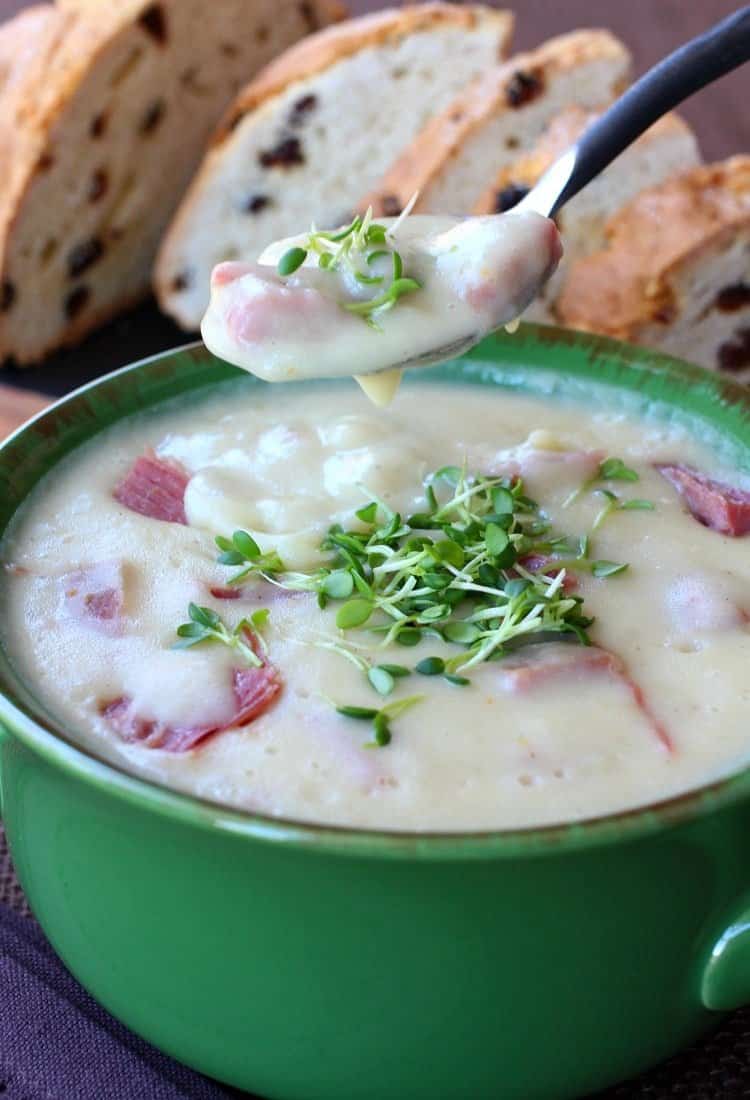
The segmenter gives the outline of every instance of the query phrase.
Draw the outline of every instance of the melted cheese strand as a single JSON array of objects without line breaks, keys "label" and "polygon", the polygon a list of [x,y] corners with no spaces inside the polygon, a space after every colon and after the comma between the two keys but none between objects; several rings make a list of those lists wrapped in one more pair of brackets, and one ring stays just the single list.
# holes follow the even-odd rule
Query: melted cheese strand
[{"label": "melted cheese strand", "polygon": [[391,404],[399,388],[403,372],[399,367],[367,375],[354,375],[355,379],[369,400],[376,406],[380,408],[386,407]]}]

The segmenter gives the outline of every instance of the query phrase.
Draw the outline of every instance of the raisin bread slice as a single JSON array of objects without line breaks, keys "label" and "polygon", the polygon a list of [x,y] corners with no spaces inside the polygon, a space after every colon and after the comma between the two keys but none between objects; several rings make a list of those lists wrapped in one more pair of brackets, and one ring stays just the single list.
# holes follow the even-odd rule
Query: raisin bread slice
[{"label": "raisin bread slice", "polygon": [[[539,297],[524,314],[525,319],[543,322],[554,321],[552,307],[573,259],[598,250],[604,244],[604,224],[617,210],[643,189],[656,185],[675,173],[699,165],[701,158],[697,141],[690,127],[677,115],[671,114],[662,118],[618,157],[616,161],[565,206],[555,219],[562,234],[565,252],[556,272]],[[598,115],[573,105],[555,117],[532,149],[501,171],[493,184],[483,195],[473,211],[478,214],[502,212],[511,208],[520,200],[559,156],[578,139]]]},{"label": "raisin bread slice", "polygon": [[362,201],[361,206],[371,205],[378,215],[394,214],[404,207],[414,193],[419,192],[415,212],[458,215],[471,213],[487,183],[535,141],[554,116],[571,103],[590,108],[606,105],[625,85],[630,71],[630,55],[622,43],[605,30],[583,30],[553,38],[532,52],[516,55],[503,65],[493,67],[460,94],[424,128],[411,145],[406,147],[371,194]]},{"label": "raisin bread slice", "polygon": [[187,329],[197,328],[208,302],[210,271],[217,262],[238,257],[253,259],[272,241],[306,229],[313,220],[320,228],[348,221],[359,197],[374,184],[396,155],[435,111],[441,109],[463,86],[506,54],[512,27],[510,14],[483,7],[431,3],[368,15],[311,37],[273,64],[242,92],[223,124],[162,245],[155,273],[155,288],[162,307]]},{"label": "raisin bread slice", "polygon": [[605,246],[601,251],[574,262],[555,306],[561,323],[656,348],[707,367],[718,368],[743,380],[750,379],[750,156],[738,156],[721,163],[694,168],[640,194],[616,214],[605,227]]},{"label": "raisin bread slice", "polygon": [[41,6],[16,18],[0,32],[0,95],[1,143],[9,168],[0,184],[0,359],[11,356],[21,363],[34,362],[53,348],[73,342],[94,326],[147,293],[157,243],[203,151],[207,136],[239,86],[281,49],[340,12],[326,0],[254,0],[251,15],[244,0],[160,0],[156,3],[131,0],[106,5],[67,0],[59,7]]}]

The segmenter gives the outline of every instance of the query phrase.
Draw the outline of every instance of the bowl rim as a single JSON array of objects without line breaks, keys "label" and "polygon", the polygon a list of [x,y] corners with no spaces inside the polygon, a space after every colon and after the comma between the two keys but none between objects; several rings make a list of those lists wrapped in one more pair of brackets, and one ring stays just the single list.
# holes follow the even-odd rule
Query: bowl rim
[{"label": "bowl rim", "polygon": [[[77,747],[18,706],[0,688],[0,745],[6,737],[15,738],[47,763],[77,780],[93,785],[101,794],[113,795],[128,804],[190,826],[253,840],[347,856],[448,861],[549,856],[626,842],[690,822],[738,802],[750,793],[750,765],[685,793],[627,809],[570,822],[524,828],[454,832],[399,832],[322,824],[275,817],[222,806],[137,777]],[[654,366],[684,380],[703,383],[724,404],[741,406],[750,422],[750,393],[736,383],[675,358],[592,334],[526,323],[520,333],[540,341],[569,346],[583,345],[590,355],[606,354],[629,366]],[[211,356],[199,339],[144,357],[79,386],[31,417],[0,443],[0,455],[30,429],[72,401],[123,375],[135,374],[149,365],[185,353]]]}]

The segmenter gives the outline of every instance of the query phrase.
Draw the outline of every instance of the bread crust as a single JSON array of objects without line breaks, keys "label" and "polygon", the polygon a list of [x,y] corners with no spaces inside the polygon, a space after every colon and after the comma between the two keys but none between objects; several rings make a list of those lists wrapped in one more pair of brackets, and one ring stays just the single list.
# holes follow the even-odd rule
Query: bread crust
[{"label": "bread crust", "polygon": [[207,152],[162,241],[153,274],[154,291],[164,311],[174,316],[183,327],[188,327],[184,317],[170,305],[175,264],[173,258],[179,251],[181,241],[189,234],[196,205],[212,181],[229,149],[227,145],[245,116],[258,111],[273,109],[273,100],[298,83],[319,77],[340,62],[365,49],[375,49],[415,34],[426,33],[440,27],[472,29],[485,24],[496,27],[501,50],[508,48],[515,17],[509,12],[480,5],[457,6],[450,3],[430,2],[423,4],[387,9],[331,26],[297,43],[267,67],[241,91],[218,126]]},{"label": "bread crust", "polygon": [[[607,30],[590,29],[576,31],[548,40],[535,50],[516,55],[475,81],[440,114],[431,120],[414,141],[396,161],[375,190],[362,201],[361,208],[372,206],[375,214],[381,216],[398,207],[403,208],[416,191],[425,195],[445,164],[455,155],[465,141],[488,121],[503,112],[513,112],[520,106],[516,90],[520,77],[539,81],[542,87],[556,74],[596,60],[620,60],[628,54],[621,42]],[[426,208],[428,204],[424,198],[416,202],[415,211]]]},{"label": "bread crust", "polygon": [[573,327],[637,341],[641,329],[660,323],[666,325],[675,319],[674,280],[679,273],[701,262],[703,257],[728,245],[739,232],[750,230],[750,156],[740,155],[720,163],[699,166],[642,192],[626,205],[605,226],[606,248],[573,263],[555,307],[560,322]]},{"label": "bread crust", "polygon": [[[0,181],[0,360],[13,355],[21,366],[36,361],[55,348],[77,342],[85,333],[145,297],[149,291],[147,278],[141,294],[130,293],[119,300],[100,304],[83,316],[67,321],[58,338],[28,354],[10,344],[3,315],[8,299],[8,251],[27,199],[40,173],[49,167],[52,139],[70,104],[91,72],[134,26],[140,24],[148,37],[148,12],[157,6],[169,9],[180,0],[126,0],[120,3],[101,4],[100,0],[59,0],[58,5],[40,4],[26,10],[0,27],[0,150],[7,168]],[[305,0],[311,19],[323,21],[341,17],[344,9],[338,0]]]},{"label": "bread crust", "polygon": [[[509,187],[520,187],[531,188],[558,157],[579,139],[583,132],[598,116],[599,112],[586,110],[577,104],[567,108],[555,117],[534,146],[510,165],[502,169],[493,183],[489,185],[477,203],[473,213],[486,214],[498,212],[497,195]],[[671,113],[658,120],[638,141],[643,142],[660,139],[669,135],[691,133],[690,128],[679,115]]]},{"label": "bread crust", "polygon": [[214,135],[213,144],[218,146],[230,135],[244,115],[259,107],[297,81],[316,76],[331,66],[365,48],[375,48],[411,34],[427,31],[443,26],[474,28],[480,19],[496,21],[503,28],[502,39],[508,41],[512,33],[515,17],[509,12],[476,5],[460,7],[437,1],[398,8],[389,8],[328,27],[297,43],[272,62],[242,90],[220,123]]}]

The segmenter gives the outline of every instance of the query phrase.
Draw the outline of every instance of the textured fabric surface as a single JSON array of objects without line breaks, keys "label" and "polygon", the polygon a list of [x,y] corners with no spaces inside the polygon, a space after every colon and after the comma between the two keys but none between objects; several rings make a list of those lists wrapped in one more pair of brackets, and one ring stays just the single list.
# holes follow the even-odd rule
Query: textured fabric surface
[{"label": "textured fabric surface", "polygon": [[4,1100],[225,1100],[239,1094],[223,1088],[163,1056],[108,1016],[79,986],[56,959],[35,922],[0,905],[0,1093]]},{"label": "textured fabric surface", "polygon": [[30,917],[31,913],[26,899],[15,875],[7,845],[4,831],[0,823],[0,902],[23,916]]},{"label": "textured fabric surface", "polygon": [[[253,1100],[248,1094],[221,1086],[171,1060],[140,1040],[101,1009],[60,964],[31,915],[14,874],[0,825],[0,1100]],[[750,1097],[750,1009],[733,1014],[713,1035],[636,1080],[625,1083],[588,1100],[732,1100]]]}]

